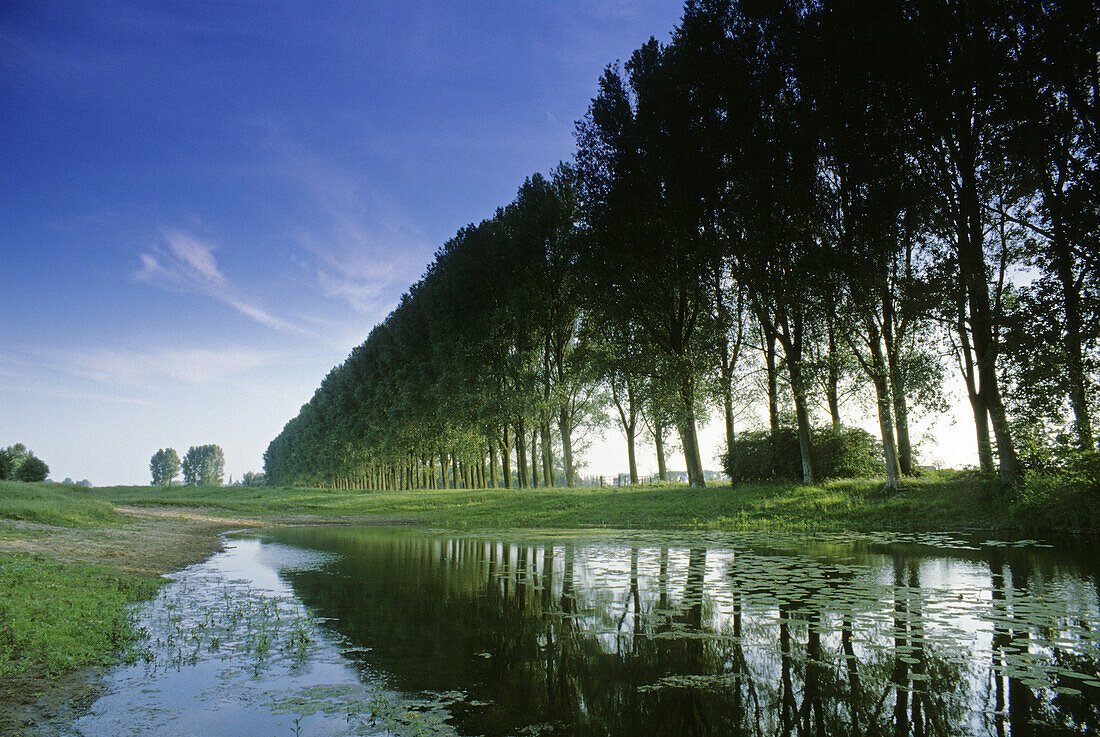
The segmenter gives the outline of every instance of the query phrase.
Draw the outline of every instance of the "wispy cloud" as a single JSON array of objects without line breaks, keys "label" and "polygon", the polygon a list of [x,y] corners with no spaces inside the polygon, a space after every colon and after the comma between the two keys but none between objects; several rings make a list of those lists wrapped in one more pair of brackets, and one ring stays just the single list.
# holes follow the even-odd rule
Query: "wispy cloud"
[{"label": "wispy cloud", "polygon": [[345,301],[359,313],[377,317],[395,302],[400,294],[416,276],[416,269],[423,266],[401,243],[409,238],[407,234],[386,233],[387,227],[379,228],[376,222],[373,228],[352,218],[336,215],[326,232],[319,234],[303,231],[298,234],[298,240],[310,257],[304,264],[325,296]]},{"label": "wispy cloud", "polygon": [[301,327],[275,316],[247,297],[240,288],[230,282],[220,269],[214,254],[214,245],[178,230],[168,230],[163,233],[162,243],[154,246],[147,252],[140,254],[141,266],[133,275],[137,280],[169,290],[202,294],[218,300],[256,322],[277,330],[298,333],[306,333]]},{"label": "wispy cloud", "polygon": [[380,320],[397,302],[401,295],[422,272],[434,249],[423,229],[390,193],[371,183],[369,175],[351,172],[327,157],[305,149],[272,123],[267,129],[274,170],[304,201],[312,203],[316,216],[293,232],[304,254],[297,262],[324,296],[345,303],[370,320]]},{"label": "wispy cloud", "polygon": [[163,380],[199,386],[213,383],[254,370],[267,362],[267,357],[262,352],[239,349],[175,349],[165,348],[152,351],[132,351],[101,349],[83,353],[79,364],[70,364],[68,370],[77,375],[96,382],[116,386],[143,386]]}]

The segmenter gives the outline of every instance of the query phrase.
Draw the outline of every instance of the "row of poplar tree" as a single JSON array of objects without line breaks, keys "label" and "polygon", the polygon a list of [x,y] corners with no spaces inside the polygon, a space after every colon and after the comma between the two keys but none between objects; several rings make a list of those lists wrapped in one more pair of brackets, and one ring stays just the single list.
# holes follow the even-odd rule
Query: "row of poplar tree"
[{"label": "row of poplar tree", "polygon": [[1100,68],[1100,25],[1096,3],[1022,0],[807,0],[762,3],[749,0],[692,0],[667,45],[649,40],[625,64],[608,66],[578,131],[575,161],[524,182],[513,202],[449,240],[388,318],[332,373],[266,450],[268,482],[356,487],[521,486],[575,481],[578,440],[612,408],[628,440],[631,474],[635,436],[644,428],[655,443],[663,477],[667,439],[676,432],[692,486],[705,484],[695,428],[708,407],[722,413],[731,444],[739,411],[765,401],[771,430],[788,421],[798,434],[804,481],[812,482],[811,421],[819,406],[839,428],[842,404],[854,402],[878,420],[889,484],[915,470],[909,416],[942,405],[942,374],[957,369],[971,404],[980,469],[1014,486],[1027,467],[1092,452],[1100,302]]}]

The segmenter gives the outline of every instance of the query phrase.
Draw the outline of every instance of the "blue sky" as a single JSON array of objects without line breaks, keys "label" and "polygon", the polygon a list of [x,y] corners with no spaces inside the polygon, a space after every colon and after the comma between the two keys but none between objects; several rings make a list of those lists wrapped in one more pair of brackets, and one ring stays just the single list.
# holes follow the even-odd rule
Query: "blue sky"
[{"label": "blue sky", "polygon": [[51,466],[51,478],[87,478],[97,485],[148,482],[148,458],[160,447],[219,443],[234,477],[262,467],[262,451],[324,378],[392,307],[448,237],[511,200],[524,178],[572,156],[574,121],[583,115],[604,65],[627,55],[652,35],[666,40],[681,14],[680,2],[256,2],[7,2],[0,19],[0,446],[23,441]]}]

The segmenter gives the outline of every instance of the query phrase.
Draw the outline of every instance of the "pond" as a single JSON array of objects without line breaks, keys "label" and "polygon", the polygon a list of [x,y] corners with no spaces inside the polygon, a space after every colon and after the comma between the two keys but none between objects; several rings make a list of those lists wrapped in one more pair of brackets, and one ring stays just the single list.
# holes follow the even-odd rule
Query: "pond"
[{"label": "pond", "polygon": [[74,726],[79,735],[227,735],[444,734],[475,735],[1007,735],[1100,733],[1100,558],[1093,543],[1014,541],[936,534],[819,535],[554,532],[443,533],[403,528],[325,527],[275,529],[231,538],[226,551],[184,571],[138,616],[148,635],[130,661],[105,675],[105,693]]}]

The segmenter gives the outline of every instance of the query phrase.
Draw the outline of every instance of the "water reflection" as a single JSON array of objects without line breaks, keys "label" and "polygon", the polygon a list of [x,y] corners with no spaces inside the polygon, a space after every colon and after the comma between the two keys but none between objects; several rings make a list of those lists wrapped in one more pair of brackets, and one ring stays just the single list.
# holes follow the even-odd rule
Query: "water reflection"
[{"label": "water reflection", "polygon": [[410,693],[459,691],[464,695],[450,707],[452,725],[462,734],[668,735],[809,735],[1094,734],[1100,725],[1100,634],[1096,572],[1054,550],[943,539],[782,542],[763,536],[720,539],[633,536],[551,539],[429,535],[401,530],[331,528],[283,530],[273,534],[280,542],[333,553],[321,567],[284,573],[298,598],[345,639],[363,646],[359,667],[386,675],[394,689]]}]

